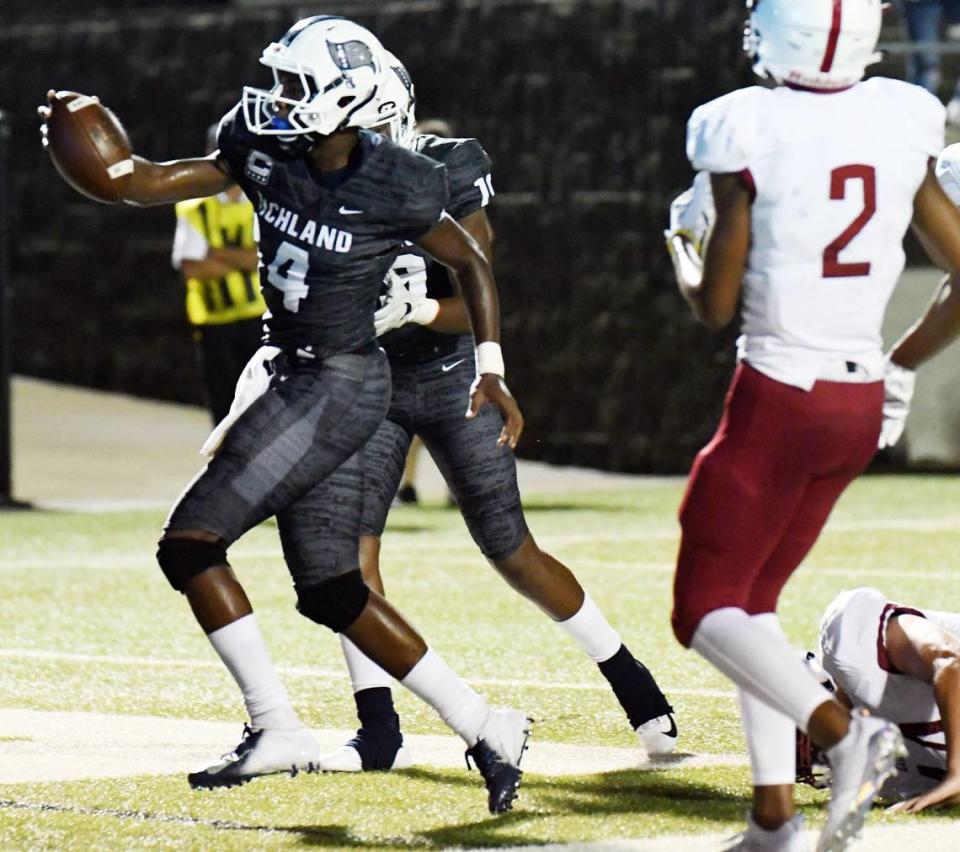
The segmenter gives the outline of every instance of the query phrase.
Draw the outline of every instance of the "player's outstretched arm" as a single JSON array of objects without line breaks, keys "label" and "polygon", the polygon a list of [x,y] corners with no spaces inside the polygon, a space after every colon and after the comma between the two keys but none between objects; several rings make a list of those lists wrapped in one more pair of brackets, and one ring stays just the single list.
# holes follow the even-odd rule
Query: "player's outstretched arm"
[{"label": "player's outstretched arm", "polygon": [[234,180],[226,171],[224,166],[215,154],[205,158],[187,159],[158,163],[133,155],[134,170],[124,191],[123,202],[139,206],[151,206],[210,196],[225,191],[234,185]]},{"label": "player's outstretched arm", "polygon": [[473,387],[467,417],[475,416],[484,402],[489,401],[497,407],[503,416],[504,424],[498,443],[515,448],[523,428],[523,416],[503,380],[504,366],[499,344],[500,335],[498,294],[490,265],[478,242],[449,216],[444,216],[438,225],[416,242],[437,261],[448,267],[457,277],[470,320],[477,351],[477,367],[478,377]]},{"label": "player's outstretched arm", "polygon": [[[120,190],[119,200],[139,206],[157,205],[213,195],[230,188],[234,183],[227,170],[225,163],[215,154],[208,157],[157,163],[131,154],[133,170],[114,185]],[[47,104],[39,107],[38,112],[41,121],[40,134],[43,146],[48,149],[50,140],[48,124],[57,92],[50,90],[47,94]]]},{"label": "player's outstretched arm", "polygon": [[936,805],[960,804],[960,639],[934,622],[917,615],[903,614],[891,619],[886,632],[886,648],[891,663],[903,674],[932,685],[944,730],[947,750],[947,774],[943,781],[926,794],[894,805],[890,811],[914,813]]},{"label": "player's outstretched arm", "polygon": [[713,174],[710,179],[716,212],[716,219],[708,245],[700,279],[678,275],[677,280],[680,291],[693,310],[696,319],[711,329],[723,329],[736,315],[749,251],[751,214],[751,196],[738,174]]},{"label": "player's outstretched arm", "polygon": [[946,346],[960,334],[960,234],[960,212],[943,190],[935,175],[932,164],[914,200],[913,227],[935,261],[949,273],[949,277],[942,282],[923,316],[904,334],[891,350],[890,359],[894,365],[914,370]]}]

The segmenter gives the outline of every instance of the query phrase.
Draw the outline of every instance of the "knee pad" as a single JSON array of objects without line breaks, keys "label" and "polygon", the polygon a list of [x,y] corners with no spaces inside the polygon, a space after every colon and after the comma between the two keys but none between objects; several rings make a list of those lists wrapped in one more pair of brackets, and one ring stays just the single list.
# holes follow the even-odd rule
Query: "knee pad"
[{"label": "knee pad", "polygon": [[226,549],[223,544],[178,537],[162,538],[158,544],[157,559],[164,574],[174,589],[182,593],[186,584],[193,578],[211,567],[227,565]]},{"label": "knee pad", "polygon": [[303,615],[314,622],[328,627],[336,633],[341,633],[351,626],[361,613],[366,605],[370,592],[363,580],[359,568],[336,577],[298,589],[297,609]]}]

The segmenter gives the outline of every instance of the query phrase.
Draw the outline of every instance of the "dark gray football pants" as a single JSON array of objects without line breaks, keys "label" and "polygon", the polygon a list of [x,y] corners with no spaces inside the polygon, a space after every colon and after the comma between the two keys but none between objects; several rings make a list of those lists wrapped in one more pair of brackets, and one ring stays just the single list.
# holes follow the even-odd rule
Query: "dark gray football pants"
[{"label": "dark gray football pants", "polygon": [[170,513],[165,530],[197,529],[215,533],[229,546],[247,530],[276,514],[284,556],[297,589],[334,577],[359,567],[358,546],[364,499],[362,458],[359,452],[383,418],[389,400],[389,370],[384,352],[376,347],[368,354],[345,354],[327,358],[320,367],[302,364],[273,377],[268,391],[256,401],[230,429],[217,455],[188,487]]},{"label": "dark gray football pants", "polygon": [[473,420],[465,420],[470,385],[476,375],[472,337],[465,335],[454,352],[416,365],[392,364],[392,398],[388,413],[362,452],[365,475],[365,493],[362,534],[381,537],[389,509],[402,477],[405,459],[414,433],[420,435],[457,501],[474,541],[487,558],[496,562],[516,552],[528,533],[517,486],[515,457],[509,447],[496,446],[504,422],[497,408],[487,403]]}]

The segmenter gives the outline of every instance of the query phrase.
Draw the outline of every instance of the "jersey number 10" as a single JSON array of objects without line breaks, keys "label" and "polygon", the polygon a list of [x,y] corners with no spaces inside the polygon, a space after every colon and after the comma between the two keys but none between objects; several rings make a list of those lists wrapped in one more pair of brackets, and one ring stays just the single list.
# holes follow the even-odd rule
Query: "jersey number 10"
[{"label": "jersey number 10", "polygon": [[862,182],[863,192],[863,209],[844,231],[825,248],[823,253],[822,274],[823,278],[848,277],[857,277],[869,275],[871,268],[870,262],[843,262],[839,260],[839,255],[863,228],[876,212],[876,178],[874,166],[860,164],[840,166],[831,172],[830,195],[831,200],[843,200],[846,196],[846,185],[849,180],[858,180]]}]

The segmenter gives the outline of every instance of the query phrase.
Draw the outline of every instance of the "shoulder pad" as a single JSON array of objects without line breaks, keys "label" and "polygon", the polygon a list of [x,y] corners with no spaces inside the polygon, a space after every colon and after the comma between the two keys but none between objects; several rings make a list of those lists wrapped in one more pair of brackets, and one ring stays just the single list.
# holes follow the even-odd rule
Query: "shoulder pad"
[{"label": "shoulder pad", "polygon": [[727,94],[697,108],[688,122],[686,148],[687,156],[696,171],[704,170],[714,173],[728,173],[739,172],[748,167],[757,145],[762,125],[760,119],[763,109],[763,103],[770,95],[770,90],[759,87],[750,87]]},{"label": "shoulder pad", "polygon": [[239,103],[224,115],[218,126],[217,133],[217,141],[220,159],[227,163],[234,178],[238,179],[242,174],[244,158],[251,145],[249,139],[251,135],[247,129],[240,111]]},{"label": "shoulder pad", "polygon": [[874,77],[860,84],[869,90],[881,93],[885,99],[893,100],[897,103],[887,108],[894,121],[910,135],[918,148],[929,156],[936,157],[945,145],[946,108],[938,98],[922,88],[904,81],[881,77]]},{"label": "shoulder pad", "polygon": [[386,141],[381,145],[391,178],[388,184],[393,201],[399,208],[396,212],[396,223],[405,235],[404,239],[412,241],[433,228],[439,221],[442,213],[447,206],[449,195],[446,169],[442,164],[424,155]]},{"label": "shoulder pad", "polygon": [[491,160],[478,140],[473,138],[451,139],[428,135],[424,135],[417,138],[417,149],[430,158],[442,163],[446,167],[450,194],[448,211],[453,218],[458,220],[486,206],[494,195],[491,173]]},{"label": "shoulder pad", "polygon": [[474,138],[445,138],[429,135],[424,135],[417,138],[417,150],[429,157],[443,163],[450,172],[461,170],[470,171],[474,177],[489,174],[492,162],[479,141]]}]

